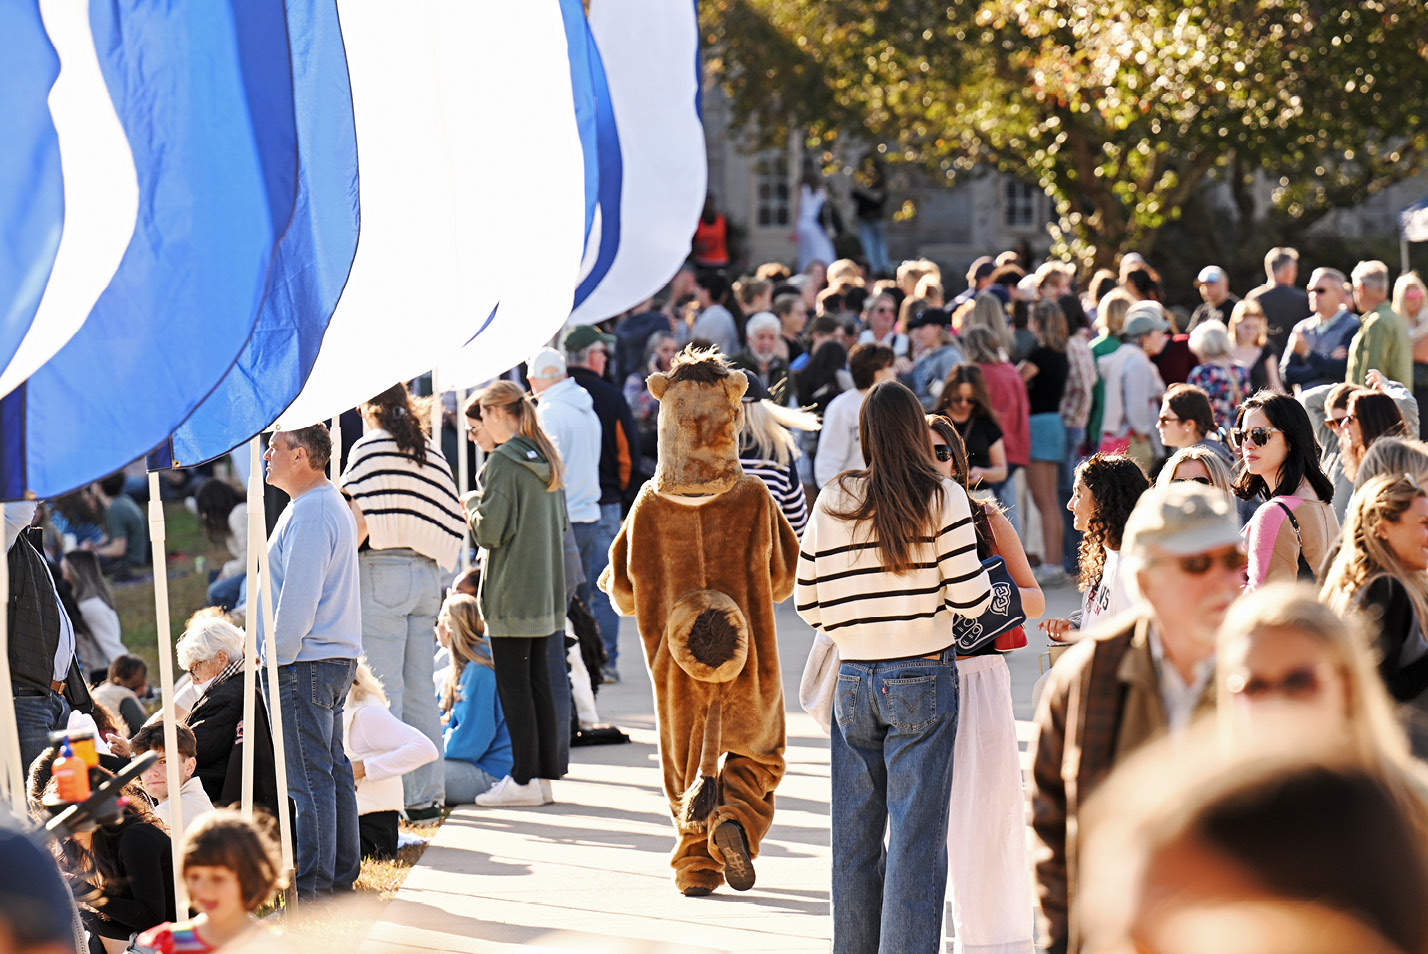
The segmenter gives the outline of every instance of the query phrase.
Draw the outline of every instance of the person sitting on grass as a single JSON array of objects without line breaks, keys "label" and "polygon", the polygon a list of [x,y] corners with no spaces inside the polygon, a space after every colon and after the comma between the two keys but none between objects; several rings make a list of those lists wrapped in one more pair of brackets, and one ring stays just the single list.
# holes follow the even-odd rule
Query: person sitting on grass
[{"label": "person sitting on grass", "polygon": [[343,714],[343,737],[345,749],[353,767],[359,816],[359,833],[362,856],[386,860],[395,857],[398,845],[398,815],[405,806],[402,775],[437,760],[440,755],[435,746],[423,733],[392,715],[382,685],[363,658],[359,661]]},{"label": "person sitting on grass", "polygon": [[437,621],[438,630],[445,629],[448,635],[452,663],[439,699],[444,722],[446,798],[449,804],[471,803],[509,773],[513,759],[511,741],[497,691],[492,659],[477,601],[466,594],[453,594],[444,603]]},{"label": "person sitting on grass", "polygon": [[[155,800],[154,815],[173,833],[174,827],[168,789],[167,763],[164,734],[164,723],[160,717],[141,728],[129,741],[131,756],[136,758],[148,751],[154,751],[159,757],[140,777],[144,790]],[[203,815],[213,811],[214,807],[199,778],[195,774],[197,766],[197,745],[194,733],[187,725],[180,723],[176,727],[176,743],[181,759],[179,775],[181,784],[180,799],[183,826],[185,832]]]},{"label": "person sitting on grass", "polygon": [[148,718],[139,699],[139,693],[147,694],[147,663],[137,655],[126,654],[118,657],[109,664],[107,680],[92,689],[91,696],[111,710],[117,712],[128,728],[129,735],[138,732]]},{"label": "person sitting on grass", "polygon": [[273,837],[235,810],[222,809],[210,813],[186,833],[182,850],[183,878],[191,905],[199,912],[194,918],[162,923],[138,936],[134,950],[148,954],[169,954],[210,952],[249,944],[267,931],[255,915],[281,885],[281,860]]}]

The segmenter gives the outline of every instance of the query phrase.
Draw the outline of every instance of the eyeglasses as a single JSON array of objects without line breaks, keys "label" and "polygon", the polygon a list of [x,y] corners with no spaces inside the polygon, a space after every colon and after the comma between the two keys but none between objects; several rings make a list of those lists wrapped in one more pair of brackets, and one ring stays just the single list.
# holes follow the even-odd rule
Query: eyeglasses
[{"label": "eyeglasses", "polygon": [[1345,423],[1348,418],[1346,417],[1330,417],[1325,419],[1325,425],[1332,430],[1339,428]]},{"label": "eyeglasses", "polygon": [[1212,481],[1208,477],[1202,476],[1193,476],[1195,477],[1174,478],[1172,482],[1193,482],[1204,485],[1211,485]]},{"label": "eyeglasses", "polygon": [[1180,418],[1168,415],[1162,414],[1158,416],[1157,421],[1160,426],[1167,426],[1167,425],[1181,422]]},{"label": "eyeglasses", "polygon": [[939,462],[947,462],[951,460],[953,456],[952,449],[946,444],[934,444],[932,448],[934,455]]},{"label": "eyeglasses", "polygon": [[1312,294],[1322,294],[1327,293],[1333,290],[1332,288],[1324,287],[1313,287],[1307,290]]},{"label": "eyeglasses", "polygon": [[1254,427],[1252,428],[1234,428],[1229,431],[1230,445],[1236,448],[1243,447],[1247,442],[1257,447],[1263,447],[1269,442],[1271,433],[1282,433],[1281,429],[1273,427]]},{"label": "eyeglasses", "polygon": [[1218,555],[1206,553],[1183,557],[1154,560],[1150,562],[1176,562],[1184,573],[1193,576],[1203,576],[1217,564],[1228,570],[1241,572],[1247,567],[1247,556],[1237,548],[1224,551]]},{"label": "eyeglasses", "polygon": [[1316,666],[1307,666],[1294,669],[1275,681],[1236,673],[1226,677],[1226,688],[1231,694],[1244,696],[1250,699],[1256,699],[1271,695],[1279,695],[1289,699],[1303,699],[1317,694],[1326,680],[1327,672],[1330,668],[1326,663]]}]

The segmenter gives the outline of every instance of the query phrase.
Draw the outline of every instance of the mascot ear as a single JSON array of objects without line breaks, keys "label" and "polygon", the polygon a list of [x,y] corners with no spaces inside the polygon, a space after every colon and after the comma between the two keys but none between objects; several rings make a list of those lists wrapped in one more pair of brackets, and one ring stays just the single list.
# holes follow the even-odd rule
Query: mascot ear
[{"label": "mascot ear", "polygon": [[661,400],[667,388],[669,382],[667,376],[662,373],[657,372],[650,375],[647,379],[647,386],[651,394],[657,401]]},{"label": "mascot ear", "polygon": [[741,372],[736,371],[723,380],[724,388],[731,402],[738,403],[747,391],[749,384],[747,377]]}]

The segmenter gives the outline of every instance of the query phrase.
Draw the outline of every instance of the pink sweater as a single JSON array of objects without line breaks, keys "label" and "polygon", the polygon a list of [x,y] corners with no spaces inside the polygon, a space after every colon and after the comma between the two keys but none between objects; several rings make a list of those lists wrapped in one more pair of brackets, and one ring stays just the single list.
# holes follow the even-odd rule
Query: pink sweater
[{"label": "pink sweater", "polygon": [[[1262,503],[1244,528],[1248,559],[1246,590],[1251,591],[1272,582],[1292,582],[1297,580],[1301,538],[1304,555],[1311,569],[1318,574],[1322,563],[1340,528],[1331,505],[1317,499],[1307,484],[1301,484],[1295,496],[1281,496]],[[1292,511],[1300,529],[1299,538],[1280,504],[1284,504]]]}]

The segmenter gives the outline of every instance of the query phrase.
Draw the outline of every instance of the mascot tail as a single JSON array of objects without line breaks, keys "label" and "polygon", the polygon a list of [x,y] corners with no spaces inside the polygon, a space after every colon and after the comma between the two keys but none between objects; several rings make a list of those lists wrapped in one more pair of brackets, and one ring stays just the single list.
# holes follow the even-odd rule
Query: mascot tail
[{"label": "mascot tail", "polygon": [[743,672],[748,652],[748,626],[745,617],[735,602],[725,594],[710,590],[699,590],[686,594],[672,607],[665,633],[666,644],[677,664],[692,678],[700,682],[716,684],[707,711],[702,741],[698,780],[683,793],[677,820],[680,830],[693,831],[703,830],[719,802],[717,778],[718,760],[723,753],[721,733],[721,688]]}]

